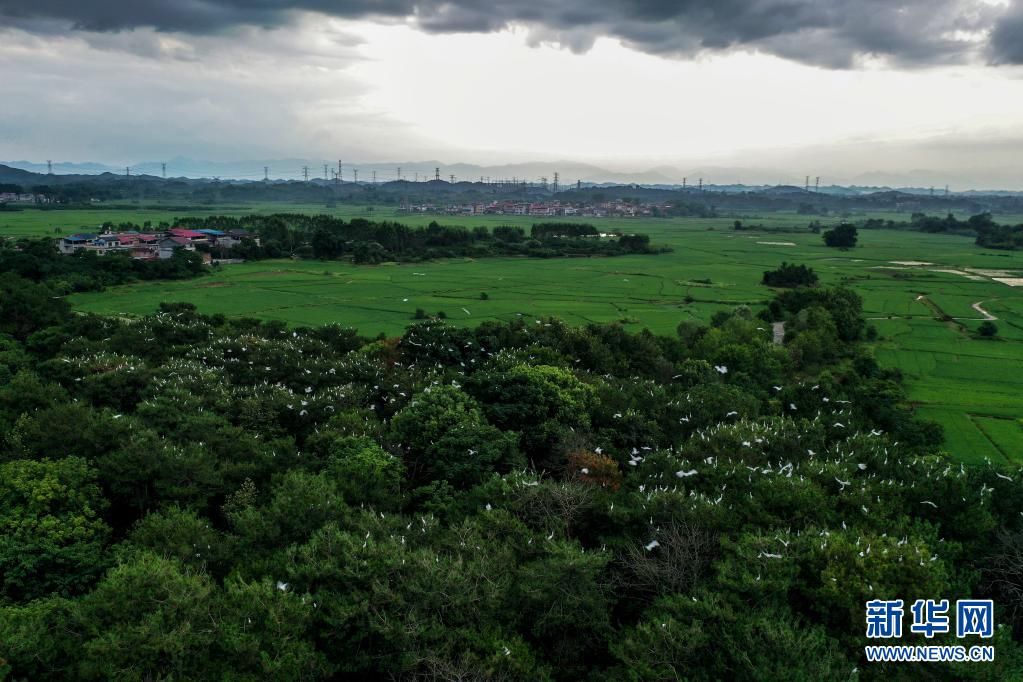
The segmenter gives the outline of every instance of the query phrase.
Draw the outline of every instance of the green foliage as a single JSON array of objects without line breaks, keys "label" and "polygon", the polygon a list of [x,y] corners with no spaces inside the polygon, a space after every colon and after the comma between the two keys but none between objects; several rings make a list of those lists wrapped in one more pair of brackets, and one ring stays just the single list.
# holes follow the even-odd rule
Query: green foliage
[{"label": "green foliage", "polygon": [[34,283],[0,269],[0,334],[9,334],[15,338],[23,341],[31,334],[47,326],[59,323],[69,313],[66,301],[58,294],[62,293],[45,283]]},{"label": "green foliage", "polygon": [[847,679],[854,666],[820,627],[805,625],[795,615],[777,607],[730,603],[717,594],[702,592],[693,597],[678,595],[664,598],[652,607],[640,622],[611,647],[623,665],[617,672],[621,679],[646,680],[690,679],[696,680],[745,679],[810,681],[829,679]]},{"label": "green foliage", "polygon": [[570,430],[576,427],[587,428],[586,416],[593,402],[593,389],[576,378],[570,371],[557,367],[545,366],[514,365],[506,369],[477,373],[467,385],[467,389],[481,402],[488,419],[500,428],[507,430],[520,430],[522,448],[538,466],[546,468],[558,467],[562,461],[556,453]]},{"label": "green foliage", "polygon": [[193,570],[207,570],[214,573],[221,573],[232,561],[233,543],[207,520],[193,511],[172,505],[148,514],[142,518],[130,532],[119,551],[127,556],[135,552],[149,552],[165,558],[174,559]]},{"label": "green foliage", "polygon": [[391,425],[392,438],[403,449],[410,478],[418,484],[444,479],[456,486],[467,487],[482,480],[492,471],[507,471],[521,463],[515,444],[515,434],[502,432],[486,423],[480,405],[464,392],[453,387],[438,387],[431,389],[395,416]]},{"label": "green foliage", "polygon": [[110,530],[101,518],[106,503],[96,482],[96,473],[83,459],[66,458],[61,460],[16,460],[0,464],[0,597],[24,602],[54,594],[69,596],[87,589],[104,567],[103,549],[109,537]]},{"label": "green foliage", "polygon": [[825,231],[822,236],[826,246],[844,249],[854,248],[856,245],[858,237],[856,226],[848,223],[843,223],[831,230]]},{"label": "green foliage", "polygon": [[400,497],[400,491],[405,472],[402,461],[379,446],[372,439],[365,437],[346,437],[338,440],[331,450],[326,468],[327,475],[334,481],[345,500],[352,506],[364,504],[385,509],[392,507]]},{"label": "green foliage", "polygon": [[804,286],[813,286],[817,284],[819,279],[813,269],[802,264],[798,265],[784,262],[776,269],[764,272],[762,282],[765,286],[790,288]]},{"label": "green foliage", "polygon": [[[671,336],[629,332],[620,325],[573,326],[539,315],[463,328],[432,320],[414,326],[400,339],[363,340],[351,329],[299,327],[202,314],[194,306],[173,304],[133,321],[67,314],[25,339],[0,338],[0,499],[0,674],[16,679],[777,679],[850,679],[911,678],[921,671],[863,664],[863,602],[875,596],[997,599],[997,666],[934,665],[926,671],[933,679],[1016,679],[1020,674],[1020,555],[1023,503],[1018,470],[986,463],[959,467],[939,454],[941,432],[912,413],[899,375],[878,362],[864,338],[863,301],[849,289],[800,287],[778,293],[763,311],[745,305],[717,312],[707,323],[670,321]],[[433,239],[475,239],[477,234],[431,229]],[[775,344],[767,320],[785,322],[785,344]],[[985,425],[997,439],[1017,424],[1009,419]]]},{"label": "green foliage", "polygon": [[424,228],[391,221],[372,221],[361,217],[346,221],[331,215],[308,215],[293,213],[277,213],[270,215],[188,217],[176,220],[179,225],[196,229],[248,229],[259,237],[259,243],[250,238],[229,247],[212,247],[217,257],[239,257],[252,260],[288,256],[326,260],[349,259],[355,264],[377,264],[390,261],[415,262],[436,258],[506,256],[525,256],[543,258],[585,255],[617,256],[627,254],[645,254],[669,251],[667,247],[651,248],[649,235],[625,235],[615,239],[602,238],[594,225],[579,223],[541,223],[532,226],[530,241],[519,227],[497,226],[492,231],[483,225],[470,229],[457,225],[441,225],[432,219]]}]

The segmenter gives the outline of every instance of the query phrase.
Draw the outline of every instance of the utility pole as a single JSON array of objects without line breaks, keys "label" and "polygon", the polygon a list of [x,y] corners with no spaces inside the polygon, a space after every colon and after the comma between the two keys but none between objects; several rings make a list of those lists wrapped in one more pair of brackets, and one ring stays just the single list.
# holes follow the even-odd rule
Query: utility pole
[{"label": "utility pole", "polygon": [[47,175],[51,175],[53,174],[52,169],[52,160],[47,160],[48,171]]},{"label": "utility pole", "polygon": [[264,166],[264,182],[268,182],[268,174],[269,168],[268,166]]},{"label": "utility pole", "polygon": [[309,167],[307,166],[303,166],[303,173],[304,181],[308,183],[309,177]]},{"label": "utility pole", "polygon": [[949,185],[946,184],[944,193],[946,198],[950,197],[949,196]]}]

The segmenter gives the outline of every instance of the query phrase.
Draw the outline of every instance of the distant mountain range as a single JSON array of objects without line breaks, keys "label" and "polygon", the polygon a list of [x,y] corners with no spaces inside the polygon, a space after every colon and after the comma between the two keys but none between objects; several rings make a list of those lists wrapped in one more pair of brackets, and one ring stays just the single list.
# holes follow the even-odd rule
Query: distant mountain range
[{"label": "distant mountain range", "polygon": [[[704,189],[720,192],[764,192],[774,194],[797,194],[807,191],[803,185],[794,183],[781,171],[733,167],[702,167],[684,171],[670,166],[660,166],[637,172],[612,171],[595,165],[573,162],[536,162],[487,166],[463,163],[446,164],[436,160],[400,162],[341,164],[342,181],[355,181],[357,170],[359,182],[387,182],[399,179],[407,180],[454,179],[461,182],[496,181],[540,183],[544,179],[552,187],[557,173],[560,189],[569,188],[577,184],[585,187],[635,185],[656,189],[675,189],[698,186],[702,178]],[[53,162],[51,167],[44,163],[25,161],[0,161],[0,165],[16,170],[42,175],[81,176],[108,174],[198,179],[216,178],[236,181],[279,180],[324,179],[333,180],[338,167],[337,161],[294,158],[239,161],[208,161],[177,157],[164,162],[139,162],[127,168],[95,162]],[[833,195],[851,196],[893,191],[916,195],[944,194],[944,188],[871,184],[828,184],[819,188],[820,192]],[[1023,195],[1023,190],[970,189],[950,192],[957,195]],[[18,181],[9,170],[0,182],[35,182],[39,176],[27,176]],[[744,177],[761,179],[772,176],[780,178],[777,184],[766,182],[743,183],[737,180]],[[861,176],[873,179],[881,177],[880,173]],[[736,179],[736,182],[721,182],[722,178]]]}]

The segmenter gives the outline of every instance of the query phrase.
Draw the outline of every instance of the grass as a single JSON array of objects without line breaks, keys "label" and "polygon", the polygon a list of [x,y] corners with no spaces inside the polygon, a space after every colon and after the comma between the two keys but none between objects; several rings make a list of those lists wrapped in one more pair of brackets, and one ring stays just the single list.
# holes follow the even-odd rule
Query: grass
[{"label": "grass", "polygon": [[[820,237],[806,230],[809,218],[788,213],[743,217],[744,223],[792,229],[783,233],[733,231],[733,218],[600,220],[600,226],[649,233],[653,242],[670,244],[675,252],[656,256],[536,260],[519,258],[469,259],[405,265],[356,266],[337,262],[289,261],[258,262],[224,267],[199,280],[137,284],[71,298],[79,310],[117,314],[147,314],[162,301],[191,301],[204,312],[257,317],[307,325],[336,322],[356,327],[365,334],[400,334],[418,307],[431,314],[444,310],[452,324],[473,325],[483,321],[554,315],[575,323],[622,321],[629,329],[672,333],[681,319],[708,320],[715,311],[739,304],[758,305],[772,296],[759,282],[762,272],[784,261],[810,264],[826,284],[847,284],[863,296],[866,315],[882,335],[874,350],[881,363],[904,371],[911,398],[921,414],[945,425],[947,451],[963,461],[1023,462],[1023,329],[1023,288],[936,270],[1007,269],[1023,274],[1023,253],[980,249],[965,237],[893,231],[860,231],[860,247],[846,252],[825,248]],[[76,211],[28,211],[0,214],[0,234],[51,234],[59,226],[65,233],[111,221],[168,220],[183,213],[166,206]],[[394,209],[342,206],[329,212],[348,217],[361,216],[425,225],[435,216],[397,216]],[[249,206],[199,207],[189,214],[296,211],[325,212],[320,206],[254,204]],[[498,216],[436,218],[446,224],[480,225],[531,224],[533,219]],[[998,339],[981,341],[975,333],[982,316],[970,306],[978,301],[998,319]],[[891,261],[926,261],[932,266],[899,266]],[[949,323],[935,318],[938,310],[955,319]],[[1001,221],[1021,221],[1020,217],[999,216]],[[763,243],[792,242],[793,246]]]}]

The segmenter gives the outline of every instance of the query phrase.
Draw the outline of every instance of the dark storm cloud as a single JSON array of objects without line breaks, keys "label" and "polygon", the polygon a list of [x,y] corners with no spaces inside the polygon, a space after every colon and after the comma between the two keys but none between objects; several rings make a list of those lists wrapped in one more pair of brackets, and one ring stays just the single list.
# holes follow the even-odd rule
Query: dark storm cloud
[{"label": "dark storm cloud", "polygon": [[1023,64],[1023,6],[1017,5],[1012,12],[1007,14],[992,33],[991,42],[991,55],[993,63],[1004,64]]},{"label": "dark storm cloud", "polygon": [[[143,27],[191,33],[211,33],[241,25],[272,27],[289,22],[296,12],[315,12],[342,18],[410,19],[427,32],[491,32],[513,25],[527,25],[535,42],[556,42],[577,50],[587,49],[599,36],[615,36],[638,50],[665,55],[690,55],[703,51],[755,49],[806,63],[839,68],[852,66],[858,57],[877,56],[902,65],[925,65],[964,61],[978,56],[996,62],[1023,63],[1023,14],[1016,8],[998,7],[976,0],[562,0],[253,0],[0,0],[0,22],[34,30],[53,25],[91,31],[119,31]],[[969,38],[992,32],[992,43]]]}]

